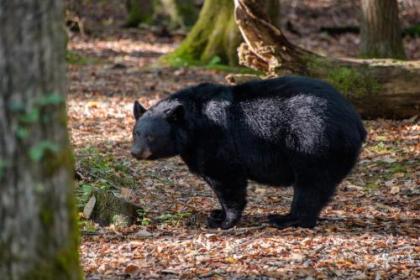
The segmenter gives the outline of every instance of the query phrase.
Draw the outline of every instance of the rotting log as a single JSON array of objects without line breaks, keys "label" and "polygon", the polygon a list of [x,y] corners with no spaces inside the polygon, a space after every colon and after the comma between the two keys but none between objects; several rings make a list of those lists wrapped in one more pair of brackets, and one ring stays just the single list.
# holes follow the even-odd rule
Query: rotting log
[{"label": "rotting log", "polygon": [[353,103],[364,118],[394,118],[399,119],[418,115],[420,111],[420,61],[403,61],[387,59],[364,60],[360,59],[338,58],[326,57],[304,49],[291,43],[284,35],[281,30],[272,25],[256,0],[234,0],[235,6],[235,18],[245,42],[238,48],[239,62],[243,65],[264,72],[270,77],[291,74],[303,75],[326,80],[337,88]]},{"label": "rotting log", "polygon": [[103,190],[95,188],[92,192],[92,195],[83,212],[86,219],[90,219],[102,226],[107,226],[111,224],[118,226],[128,226],[134,224],[137,218],[137,210],[142,209],[121,195],[109,190]]}]

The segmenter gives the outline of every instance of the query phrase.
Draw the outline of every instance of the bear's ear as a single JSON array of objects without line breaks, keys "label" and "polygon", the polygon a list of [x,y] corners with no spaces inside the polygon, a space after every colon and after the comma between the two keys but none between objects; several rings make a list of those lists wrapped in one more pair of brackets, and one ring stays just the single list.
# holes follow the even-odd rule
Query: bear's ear
[{"label": "bear's ear", "polygon": [[183,120],[184,119],[185,109],[183,105],[182,104],[178,104],[175,106],[165,111],[166,117],[167,120],[171,122],[179,122]]},{"label": "bear's ear", "polygon": [[135,120],[138,120],[146,111],[146,109],[137,101],[134,102],[134,107],[133,109]]}]

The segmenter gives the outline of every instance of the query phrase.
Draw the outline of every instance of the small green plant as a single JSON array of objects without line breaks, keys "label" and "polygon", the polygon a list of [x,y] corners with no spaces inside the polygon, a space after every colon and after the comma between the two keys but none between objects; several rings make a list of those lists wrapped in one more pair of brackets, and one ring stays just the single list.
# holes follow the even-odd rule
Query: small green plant
[{"label": "small green plant", "polygon": [[392,174],[399,173],[406,173],[407,171],[406,167],[403,165],[399,163],[394,163],[393,165],[392,163],[389,169],[389,170]]},{"label": "small green plant", "polygon": [[380,185],[379,184],[379,180],[375,178],[371,181],[367,182],[367,185],[366,183],[365,187],[368,192],[374,191],[378,189],[379,189]]},{"label": "small green plant", "polygon": [[79,227],[80,231],[86,234],[93,234],[97,232],[97,226],[93,221],[89,220],[79,220]]},{"label": "small green plant", "polygon": [[390,147],[385,144],[385,143],[381,141],[382,142],[378,142],[377,144],[370,147],[368,147],[368,149],[376,154],[384,154],[388,153],[392,151]]},{"label": "small green plant", "polygon": [[99,59],[91,57],[87,57],[77,53],[78,52],[70,51],[66,51],[66,62],[69,64],[78,65],[82,65],[95,64],[99,63]]},{"label": "small green plant", "polygon": [[105,190],[118,189],[122,187],[134,188],[135,184],[129,165],[129,163],[121,160],[116,160],[113,156],[100,153],[97,149],[89,147],[80,151],[76,157],[78,170],[84,175],[85,181],[84,183],[88,183],[94,187]]},{"label": "small green plant", "polygon": [[82,184],[77,188],[76,192],[77,200],[77,207],[81,210],[82,210],[90,198],[94,189],[94,187],[89,184]]},{"label": "small green plant", "polygon": [[141,209],[137,209],[136,212],[138,220],[138,221],[142,226],[146,226],[151,224],[151,219],[147,217],[147,211],[143,208],[139,208]]},{"label": "small green plant", "polygon": [[155,218],[158,222],[163,223],[171,224],[172,225],[176,225],[180,223],[183,220],[191,216],[193,214],[190,212],[186,212],[180,211],[182,212],[166,213],[162,214],[159,216]]},{"label": "small green plant", "polygon": [[209,66],[220,65],[222,64],[222,59],[218,56],[214,56],[208,63],[207,65]]},{"label": "small green plant", "polygon": [[132,172],[129,166],[129,163],[124,161],[115,159],[112,155],[103,154],[95,148],[89,147],[79,151],[76,155],[76,164],[77,172],[81,175],[82,179],[79,181],[79,185],[77,189],[76,194],[79,208],[81,211],[89,199],[93,191],[96,189],[107,191],[116,191],[123,187],[130,188],[134,188],[136,182],[133,178]]}]

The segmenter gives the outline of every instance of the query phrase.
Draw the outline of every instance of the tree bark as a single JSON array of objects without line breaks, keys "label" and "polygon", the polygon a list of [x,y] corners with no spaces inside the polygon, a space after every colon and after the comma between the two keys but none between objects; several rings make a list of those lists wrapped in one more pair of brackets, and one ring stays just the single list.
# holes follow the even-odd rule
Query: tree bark
[{"label": "tree bark", "polygon": [[[242,41],[238,28],[236,25],[233,10],[234,6],[232,0],[205,0],[204,5],[197,21],[193,28],[186,38],[176,50],[172,53],[163,57],[163,60],[174,66],[178,66],[214,63],[234,66],[238,65],[237,49]],[[280,4],[278,0],[266,0],[263,6],[265,10],[270,12],[270,17],[274,22],[279,23]]]},{"label": "tree bark", "polygon": [[179,28],[179,27],[183,28],[191,26],[195,23],[198,15],[198,10],[194,0],[126,0],[126,4],[128,15],[127,20],[124,26],[127,27],[136,27],[142,23],[148,24],[157,23],[161,25],[163,24],[167,26],[171,29]]},{"label": "tree bark", "polygon": [[63,3],[59,0],[0,0],[0,170],[0,278],[6,280],[35,279],[82,279],[78,255],[79,240],[73,195],[73,160],[68,138],[66,123],[65,94],[65,33],[63,19]]},{"label": "tree bark", "polygon": [[201,11],[198,19],[194,26],[186,38],[174,52],[164,57],[163,60],[168,62],[173,65],[206,64],[215,59],[220,63],[232,65],[236,65],[238,60],[236,52],[237,47],[241,41],[241,38],[233,16],[233,2],[230,0],[205,0],[204,5]]},{"label": "tree bark", "polygon": [[276,27],[280,28],[281,26],[281,0],[265,0],[264,3],[264,9],[267,13],[270,20],[270,23]]},{"label": "tree bark", "polygon": [[155,11],[154,7],[155,3],[155,0],[126,0],[126,7],[128,14],[127,19],[123,27],[137,27],[141,23],[150,23],[153,19]]},{"label": "tree bark", "polygon": [[264,72],[270,76],[275,76],[293,73],[323,79],[329,82],[344,94],[358,109],[362,116],[369,118],[383,117],[402,118],[413,116],[418,114],[420,107],[420,88],[417,81],[420,76],[420,61],[405,62],[390,60],[356,60],[325,57],[306,50],[294,45],[288,41],[281,30],[270,24],[260,6],[257,0],[235,0],[235,14],[238,26],[246,43],[239,48],[239,58],[241,64]]},{"label": "tree bark", "polygon": [[368,58],[390,58],[405,59],[405,54],[401,34],[400,24],[398,16],[398,4],[396,0],[362,0],[361,3],[362,12],[361,29],[361,56]]}]

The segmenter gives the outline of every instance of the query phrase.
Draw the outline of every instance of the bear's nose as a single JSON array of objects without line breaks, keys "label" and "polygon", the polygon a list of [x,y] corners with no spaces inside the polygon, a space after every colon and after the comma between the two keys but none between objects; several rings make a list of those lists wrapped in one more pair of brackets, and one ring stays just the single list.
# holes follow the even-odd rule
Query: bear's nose
[{"label": "bear's nose", "polygon": [[138,158],[138,154],[136,152],[132,151],[131,150],[131,154],[134,158]]},{"label": "bear's nose", "polygon": [[146,148],[147,149],[132,149],[131,151],[131,155],[137,159],[146,159],[152,155],[151,151],[150,150]]},{"label": "bear's nose", "polygon": [[131,154],[134,158],[139,159],[140,159],[141,151],[142,150],[138,149],[132,148],[131,150]]}]

